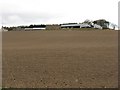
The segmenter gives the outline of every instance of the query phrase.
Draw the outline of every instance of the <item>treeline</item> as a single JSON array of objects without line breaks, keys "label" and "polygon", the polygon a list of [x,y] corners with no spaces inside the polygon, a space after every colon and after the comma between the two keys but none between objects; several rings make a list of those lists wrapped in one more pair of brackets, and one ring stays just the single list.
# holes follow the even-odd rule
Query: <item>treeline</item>
[{"label": "treeline", "polygon": [[11,31],[15,29],[19,27],[5,27],[7,26],[1,28],[9,31]]},{"label": "treeline", "polygon": [[42,24],[40,25],[35,25],[23,26],[18,26],[21,28],[43,28],[47,26]]},{"label": "treeline", "polygon": [[5,27],[7,26],[1,28],[5,29],[9,31],[21,29],[30,28],[45,28],[47,26],[43,24],[39,25],[37,25],[33,24],[35,25],[23,26],[19,26],[13,27],[15,26],[11,27]]},{"label": "treeline", "polygon": [[[16,27],[2,27],[4,29],[8,30],[8,31],[11,31],[11,30],[24,30],[25,28],[47,28],[48,29],[49,28],[49,29],[52,29],[52,28],[57,27],[60,28],[60,26],[65,24],[66,25],[67,24],[69,25],[69,24],[78,24],[78,23],[63,23],[63,24],[50,24],[50,25],[48,24],[48,25],[45,25],[45,24],[40,24],[40,25],[32,24],[28,26],[24,26],[24,25],[23,26],[16,26]],[[118,26],[110,22],[105,20],[105,19],[99,19],[99,20],[95,20],[95,21],[88,20],[88,19],[81,23],[87,24],[90,25],[92,28],[95,24],[101,26],[103,29],[109,29],[109,26],[111,26],[112,27],[112,29],[115,29]],[[59,27],[58,27],[59,26]]]}]

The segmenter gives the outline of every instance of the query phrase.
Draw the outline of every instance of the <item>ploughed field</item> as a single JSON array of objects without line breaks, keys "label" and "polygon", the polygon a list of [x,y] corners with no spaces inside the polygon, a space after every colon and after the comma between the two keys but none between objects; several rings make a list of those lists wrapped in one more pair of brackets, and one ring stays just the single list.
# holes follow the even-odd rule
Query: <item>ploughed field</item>
[{"label": "ploughed field", "polygon": [[74,30],[76,31],[66,31],[62,30],[60,31],[17,31],[3,32],[3,51],[2,55],[3,69],[3,87],[11,88],[34,88],[32,87],[39,88],[73,88],[108,88],[106,87],[113,88],[118,87],[118,49],[117,45],[118,37],[118,31],[106,30],[80,31]]}]

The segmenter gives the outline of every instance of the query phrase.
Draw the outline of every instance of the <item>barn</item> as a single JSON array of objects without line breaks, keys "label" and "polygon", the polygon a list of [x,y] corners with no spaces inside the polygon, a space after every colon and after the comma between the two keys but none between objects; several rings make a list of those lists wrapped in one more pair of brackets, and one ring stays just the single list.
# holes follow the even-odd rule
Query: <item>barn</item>
[{"label": "barn", "polygon": [[0,29],[4,32],[7,32],[9,30],[7,28],[3,27]]},{"label": "barn", "polygon": [[62,29],[63,28],[90,28],[91,26],[85,23],[79,23],[81,24],[75,23],[65,23],[60,25]]},{"label": "barn", "polygon": [[99,19],[101,20],[97,20],[93,22],[93,23],[102,27],[102,29],[109,29],[109,22],[103,19]]}]

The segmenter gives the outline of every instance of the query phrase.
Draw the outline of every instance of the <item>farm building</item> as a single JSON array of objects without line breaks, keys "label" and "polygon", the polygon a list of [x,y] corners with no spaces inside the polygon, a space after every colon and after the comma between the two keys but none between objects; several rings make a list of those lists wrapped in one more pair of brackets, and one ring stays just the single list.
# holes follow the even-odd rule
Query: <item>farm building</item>
[{"label": "farm building", "polygon": [[5,29],[2,29],[3,32],[7,32],[9,30]]},{"label": "farm building", "polygon": [[0,29],[4,32],[7,32],[9,30],[5,27],[3,27]]},{"label": "farm building", "polygon": [[103,19],[101,19],[99,20],[93,21],[94,24],[99,25],[103,28],[101,29],[109,29],[109,22]]},{"label": "farm building", "polygon": [[86,24],[82,23],[78,24],[79,23],[67,23],[59,25],[62,27],[60,28],[90,28],[91,26],[90,25],[85,23]]},{"label": "farm building", "polygon": [[53,24],[49,25],[46,25],[46,30],[59,30],[61,28],[59,24]]},{"label": "farm building", "polygon": [[38,28],[39,27],[35,28],[27,28],[23,29],[26,31],[31,30],[45,30],[47,28],[40,28],[42,27]]},{"label": "farm building", "polygon": [[103,29],[102,26],[95,24],[93,24],[93,28],[98,29]]}]

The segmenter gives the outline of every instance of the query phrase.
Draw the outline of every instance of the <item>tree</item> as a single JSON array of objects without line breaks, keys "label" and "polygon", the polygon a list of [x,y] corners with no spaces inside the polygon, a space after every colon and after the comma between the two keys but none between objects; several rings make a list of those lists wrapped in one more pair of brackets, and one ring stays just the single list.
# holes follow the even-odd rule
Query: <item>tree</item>
[{"label": "tree", "polygon": [[114,31],[117,26],[116,24],[115,24],[111,23],[111,26]]},{"label": "tree", "polygon": [[91,26],[93,26],[93,21],[92,21],[88,19],[87,19],[82,23],[85,23]]}]

